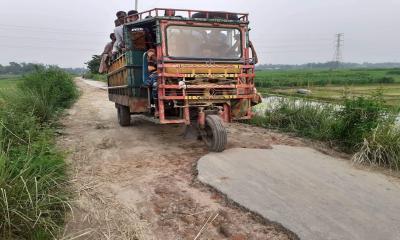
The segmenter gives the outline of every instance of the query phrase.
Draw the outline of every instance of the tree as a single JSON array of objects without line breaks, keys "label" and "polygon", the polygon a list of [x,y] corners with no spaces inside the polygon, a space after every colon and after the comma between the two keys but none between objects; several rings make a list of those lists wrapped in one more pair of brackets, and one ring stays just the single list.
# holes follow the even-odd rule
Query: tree
[{"label": "tree", "polygon": [[10,62],[9,65],[8,69],[8,73],[12,73],[17,74],[21,73],[22,66],[19,64],[15,62]]},{"label": "tree", "polygon": [[101,56],[99,55],[93,55],[91,60],[85,63],[90,71],[91,73],[95,74],[99,74],[98,70],[99,70],[101,60]]}]

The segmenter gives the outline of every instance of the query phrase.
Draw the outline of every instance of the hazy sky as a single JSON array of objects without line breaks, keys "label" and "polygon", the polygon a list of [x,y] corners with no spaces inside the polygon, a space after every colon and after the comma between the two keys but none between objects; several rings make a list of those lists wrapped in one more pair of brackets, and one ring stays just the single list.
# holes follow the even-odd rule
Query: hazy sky
[{"label": "hazy sky", "polygon": [[[258,52],[261,63],[301,63],[327,61],[332,60],[334,49],[334,35],[339,32],[345,34],[344,41],[343,57],[346,62],[372,62],[395,61],[400,62],[400,0],[243,0],[139,0],[139,10],[145,10],[156,7],[184,8],[246,12],[250,13],[251,37]],[[116,10],[129,10],[134,8],[134,0],[0,0],[0,64],[6,64],[11,61],[56,64],[65,67],[81,67],[94,54],[99,54],[108,40],[108,36],[112,29]]]}]

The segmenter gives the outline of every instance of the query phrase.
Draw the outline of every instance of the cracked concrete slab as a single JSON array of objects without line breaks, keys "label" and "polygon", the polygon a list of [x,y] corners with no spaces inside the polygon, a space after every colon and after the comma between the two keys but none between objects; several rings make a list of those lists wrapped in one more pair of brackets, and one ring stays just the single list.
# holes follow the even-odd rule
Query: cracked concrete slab
[{"label": "cracked concrete slab", "polygon": [[226,194],[232,200],[249,209],[262,215],[267,219],[281,224],[298,235],[302,239],[313,240],[355,240],[400,239],[400,185],[398,179],[392,179],[382,174],[356,169],[348,161],[325,155],[310,148],[285,146],[273,146],[273,149],[230,149],[220,153],[210,153],[201,158],[198,163],[199,180]]}]

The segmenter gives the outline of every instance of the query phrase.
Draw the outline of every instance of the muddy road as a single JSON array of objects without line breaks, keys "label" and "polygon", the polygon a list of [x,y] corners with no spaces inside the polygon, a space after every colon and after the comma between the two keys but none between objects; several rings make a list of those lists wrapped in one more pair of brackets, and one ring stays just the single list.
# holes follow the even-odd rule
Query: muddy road
[{"label": "muddy road", "polygon": [[[196,161],[208,151],[202,143],[196,140],[186,140],[182,137],[184,129],[182,126],[168,125],[158,125],[138,119],[133,119],[134,126],[123,128],[117,124],[115,104],[108,101],[106,91],[87,85],[78,78],[76,81],[82,94],[79,100],[68,112],[62,121],[64,129],[59,139],[59,146],[68,152],[68,158],[71,168],[72,187],[76,195],[73,204],[73,213],[67,222],[67,227],[64,234],[65,238],[84,239],[158,239],[166,240],[189,239],[230,239],[234,240],[251,239],[296,239],[295,235],[276,224],[265,220],[237,206],[212,189],[196,181]],[[270,148],[271,144],[296,145],[305,145],[300,140],[266,130],[241,124],[229,124],[228,129],[228,148],[238,147],[253,148]]]}]

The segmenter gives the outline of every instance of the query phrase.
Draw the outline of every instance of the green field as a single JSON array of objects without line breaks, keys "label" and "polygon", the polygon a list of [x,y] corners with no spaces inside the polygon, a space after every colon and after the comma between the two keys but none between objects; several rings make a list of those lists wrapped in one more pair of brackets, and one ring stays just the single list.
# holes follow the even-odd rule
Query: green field
[{"label": "green field", "polygon": [[0,80],[0,90],[10,89],[15,88],[16,85],[19,80],[18,79],[14,79],[10,80],[4,79],[6,80]]},{"label": "green field", "polygon": [[19,80],[20,82],[20,76],[16,75],[0,75],[0,90],[11,89],[15,87],[18,82]]},{"label": "green field", "polygon": [[[256,84],[258,88],[259,92],[266,94],[295,96],[328,101],[341,101],[345,95],[350,96],[370,96],[380,92],[388,105],[396,106],[400,104],[400,69],[360,69],[355,70],[337,70],[333,71],[327,70],[315,70],[261,71],[257,71]],[[296,90],[300,88],[311,90],[311,94],[307,95],[298,94]]]},{"label": "green field", "polygon": [[342,70],[288,70],[282,71],[278,70],[268,71],[256,71],[256,81],[259,87],[285,87],[308,86],[344,85],[355,84],[391,83],[400,83],[400,69],[346,69]]},{"label": "green field", "polygon": [[22,75],[8,74],[0,74],[0,80],[9,79],[14,79],[22,77],[20,76]]}]

